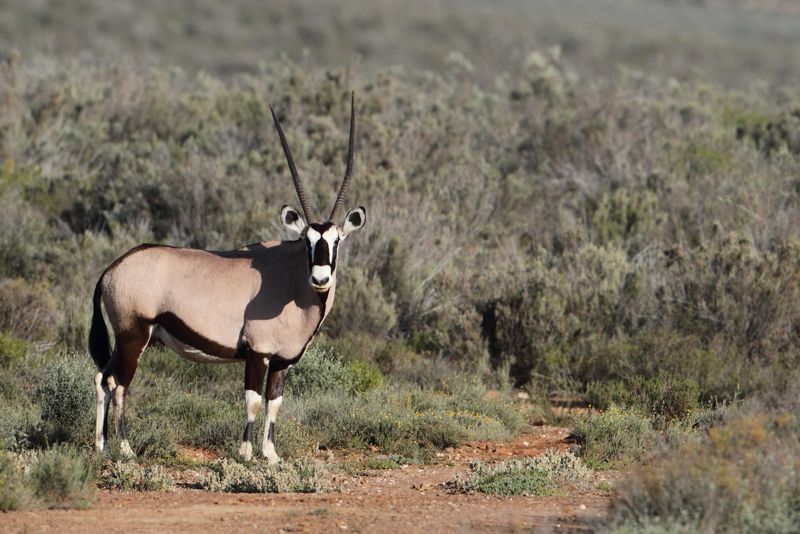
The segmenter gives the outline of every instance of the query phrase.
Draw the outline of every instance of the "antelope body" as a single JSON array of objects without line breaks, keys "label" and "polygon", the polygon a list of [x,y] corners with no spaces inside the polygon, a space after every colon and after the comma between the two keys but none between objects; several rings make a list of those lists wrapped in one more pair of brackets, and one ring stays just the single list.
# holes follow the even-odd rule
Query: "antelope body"
[{"label": "antelope body", "polygon": [[[133,454],[125,433],[125,398],[143,350],[155,337],[179,355],[196,362],[245,362],[244,380],[246,423],[239,453],[246,459],[252,458],[252,424],[260,407],[266,374],[267,418],[261,454],[272,464],[279,460],[274,447],[274,423],[282,401],[283,383],[289,366],[299,359],[332,307],[335,293],[338,245],[348,234],[364,225],[366,216],[363,206],[350,211],[340,227],[334,223],[341,213],[352,170],[355,124],[354,103],[351,99],[350,137],[346,172],[336,202],[327,222],[315,222],[286,140],[274,110],[273,117],[308,225],[294,208],[285,205],[281,211],[281,223],[300,237],[293,241],[266,241],[231,251],[219,252],[154,245],[140,245],[116,260],[102,274],[95,287],[89,349],[98,369],[95,379],[97,395],[95,447],[105,452],[108,441],[108,403],[114,402],[115,424],[123,455]],[[101,309],[102,302],[116,338],[113,352]]]}]

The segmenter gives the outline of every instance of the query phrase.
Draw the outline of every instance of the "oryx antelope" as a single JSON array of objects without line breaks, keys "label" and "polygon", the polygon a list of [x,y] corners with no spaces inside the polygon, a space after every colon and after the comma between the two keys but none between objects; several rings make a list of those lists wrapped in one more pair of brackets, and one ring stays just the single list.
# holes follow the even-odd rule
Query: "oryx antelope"
[{"label": "oryx antelope", "polygon": [[[271,464],[278,461],[274,443],[274,425],[282,400],[283,386],[288,367],[300,358],[330,310],[334,300],[338,246],[350,233],[366,224],[365,208],[358,207],[348,212],[342,225],[338,225],[352,173],[355,130],[354,98],[351,94],[349,142],[345,174],[330,216],[322,223],[314,216],[281,126],[271,106],[272,115],[306,220],[291,206],[281,208],[281,223],[300,238],[292,241],[265,241],[232,251],[217,252],[145,244],[128,251],[105,270],[96,284],[88,346],[99,371],[95,378],[97,395],[95,444],[103,452],[108,443],[108,405],[113,399],[116,429],[123,455],[133,455],[125,430],[125,399],[143,350],[156,337],[182,357],[197,362],[245,362],[245,426],[239,453],[248,460],[252,457],[252,425],[261,404],[264,379],[266,374],[267,415],[262,452]],[[101,301],[115,335],[115,346],[112,353],[108,332],[101,311]]]}]

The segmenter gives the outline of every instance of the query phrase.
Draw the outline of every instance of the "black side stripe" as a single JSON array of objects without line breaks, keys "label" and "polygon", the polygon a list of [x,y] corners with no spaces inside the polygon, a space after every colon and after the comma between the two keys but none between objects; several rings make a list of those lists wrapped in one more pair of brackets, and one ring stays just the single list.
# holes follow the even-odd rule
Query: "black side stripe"
[{"label": "black side stripe", "polygon": [[193,330],[177,316],[170,312],[159,314],[152,322],[164,328],[168,333],[183,343],[201,351],[209,355],[223,358],[238,359],[242,358],[237,349],[224,346],[211,340],[206,338],[201,334]]}]

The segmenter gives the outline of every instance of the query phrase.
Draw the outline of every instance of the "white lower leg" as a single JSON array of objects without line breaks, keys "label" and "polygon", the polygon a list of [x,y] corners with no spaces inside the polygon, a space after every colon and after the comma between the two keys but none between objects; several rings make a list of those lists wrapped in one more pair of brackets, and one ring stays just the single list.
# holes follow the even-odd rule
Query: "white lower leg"
[{"label": "white lower leg", "polygon": [[106,452],[106,445],[103,431],[107,415],[108,406],[111,398],[110,391],[104,385],[102,381],[102,372],[98,372],[95,378],[96,394],[97,394],[96,405],[96,424],[95,443],[97,451],[102,453]]},{"label": "white lower leg", "polygon": [[261,406],[262,398],[258,393],[252,390],[245,390],[245,400],[246,422],[244,433],[239,452],[244,459],[249,461],[252,457],[252,426],[256,416]]},{"label": "white lower leg", "polygon": [[277,414],[282,404],[282,395],[276,398],[268,401],[267,406],[267,417],[265,427],[264,438],[262,444],[262,455],[268,459],[269,464],[274,464],[280,461],[275,449],[274,440],[274,428]]},{"label": "white lower leg", "polygon": [[124,419],[125,387],[118,384],[114,391],[115,421],[115,427],[117,434],[120,439],[120,452],[123,457],[129,458],[135,456],[125,434]]}]

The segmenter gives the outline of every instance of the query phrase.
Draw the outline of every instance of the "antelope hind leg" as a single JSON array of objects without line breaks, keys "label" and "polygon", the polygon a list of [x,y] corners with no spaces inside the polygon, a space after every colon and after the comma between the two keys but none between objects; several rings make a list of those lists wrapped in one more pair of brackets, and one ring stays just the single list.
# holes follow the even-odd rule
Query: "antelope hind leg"
[{"label": "antelope hind leg", "polygon": [[95,377],[95,387],[97,396],[96,405],[96,421],[95,444],[96,450],[103,454],[107,454],[108,436],[108,414],[109,404],[111,400],[111,391],[104,375],[102,372],[98,372]]},{"label": "antelope hind leg", "polygon": [[[139,359],[149,341],[152,330],[152,326],[140,325],[136,328],[117,335],[117,345],[115,349],[113,358],[114,374],[108,377],[109,389],[113,392],[112,399],[114,404],[115,420],[115,427],[120,443],[120,453],[127,458],[133,457],[134,453],[127,438],[125,419],[125,408],[129,387],[138,367]],[[116,387],[112,386],[116,377]]]}]

